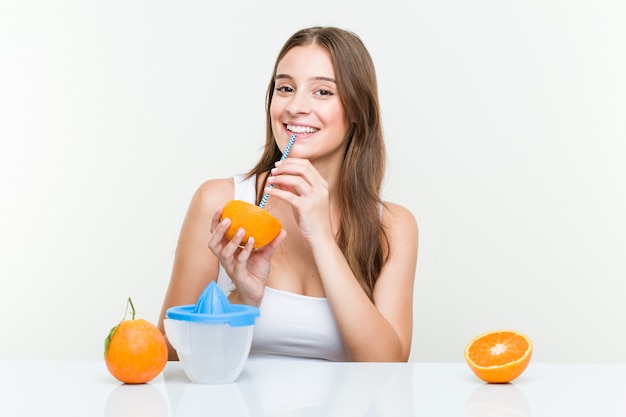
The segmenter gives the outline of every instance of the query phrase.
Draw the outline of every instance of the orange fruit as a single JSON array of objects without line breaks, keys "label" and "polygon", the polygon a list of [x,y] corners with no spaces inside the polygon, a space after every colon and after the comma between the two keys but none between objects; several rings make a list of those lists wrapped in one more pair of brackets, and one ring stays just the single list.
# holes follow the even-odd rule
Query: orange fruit
[{"label": "orange fruit", "polygon": [[523,373],[530,361],[533,349],[532,341],[525,335],[515,330],[498,330],[481,334],[470,341],[465,347],[464,356],[471,370],[481,379],[489,383],[505,383],[513,380]]},{"label": "orange fruit", "polygon": [[233,238],[239,228],[244,228],[245,234],[241,244],[246,243],[250,237],[254,237],[254,242],[253,246],[255,249],[264,246],[277,237],[282,228],[282,223],[266,210],[260,207],[242,200],[231,200],[223,207],[222,218],[230,218],[231,223],[225,234],[229,240]]},{"label": "orange fruit", "polygon": [[113,327],[105,341],[105,349],[104,354],[106,365],[111,374],[120,381],[129,384],[141,384],[150,381],[162,371],[167,363],[168,351],[164,336],[155,325],[143,319],[135,319],[135,310],[129,297],[128,302],[132,309],[132,320],[122,320],[117,326]]}]

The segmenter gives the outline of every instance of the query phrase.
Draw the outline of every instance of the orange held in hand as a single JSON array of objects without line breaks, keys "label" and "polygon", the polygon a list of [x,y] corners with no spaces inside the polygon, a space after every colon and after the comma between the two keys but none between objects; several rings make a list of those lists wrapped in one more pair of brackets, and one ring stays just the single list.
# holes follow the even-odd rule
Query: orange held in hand
[{"label": "orange held in hand", "polygon": [[232,239],[240,228],[244,229],[245,233],[242,244],[246,243],[250,237],[254,237],[254,242],[253,246],[255,249],[264,246],[277,237],[282,228],[282,224],[266,210],[255,205],[241,200],[231,200],[223,207],[222,218],[230,218],[231,223],[225,234],[228,239]]},{"label": "orange held in hand", "polygon": [[533,348],[531,340],[525,335],[513,330],[500,330],[498,331],[491,331],[480,335],[471,340],[467,345],[464,352],[465,359],[472,370],[479,378],[489,383],[505,383],[519,377],[529,364]]},{"label": "orange held in hand", "polygon": [[143,319],[135,319],[135,310],[130,297],[128,303],[132,309],[132,319],[122,321],[112,329],[105,341],[105,361],[108,369],[114,377],[122,382],[130,384],[139,384],[148,382],[158,375],[164,368],[167,362],[167,345],[163,335],[156,326]]}]

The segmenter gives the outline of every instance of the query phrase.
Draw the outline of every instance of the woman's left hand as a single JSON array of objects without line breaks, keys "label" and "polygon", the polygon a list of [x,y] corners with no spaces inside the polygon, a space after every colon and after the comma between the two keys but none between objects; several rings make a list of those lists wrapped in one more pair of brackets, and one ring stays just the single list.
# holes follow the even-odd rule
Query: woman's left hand
[{"label": "woman's left hand", "polygon": [[330,217],[330,208],[328,183],[311,163],[308,159],[288,158],[276,163],[276,167],[272,170],[267,182],[273,188],[265,188],[267,193],[289,203],[292,207],[295,219],[300,228],[303,235],[311,244],[316,239],[330,237],[334,239]]}]

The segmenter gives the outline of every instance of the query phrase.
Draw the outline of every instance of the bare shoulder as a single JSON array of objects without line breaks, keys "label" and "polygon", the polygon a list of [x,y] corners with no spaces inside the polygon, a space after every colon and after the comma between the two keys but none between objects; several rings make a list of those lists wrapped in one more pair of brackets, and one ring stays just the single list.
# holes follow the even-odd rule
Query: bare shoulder
[{"label": "bare shoulder", "polygon": [[390,255],[392,259],[397,259],[398,256],[414,263],[417,255],[419,236],[417,221],[411,211],[400,205],[388,202],[384,202],[383,214],[382,218],[383,226],[385,230],[389,245]]},{"label": "bare shoulder", "polygon": [[234,183],[232,178],[221,178],[217,179],[211,179],[204,182],[200,185],[194,194],[192,201],[192,205],[203,211],[215,211],[218,207],[223,205],[234,197]]},{"label": "bare shoulder", "polygon": [[205,252],[206,250],[206,243],[210,236],[210,228],[212,220],[217,209],[221,207],[234,196],[234,181],[230,178],[208,180],[201,184],[194,193],[187,211],[179,238],[179,242],[178,249],[185,248],[188,249],[178,251],[188,255],[198,248]]},{"label": "bare shoulder", "polygon": [[382,218],[383,224],[389,231],[405,231],[417,234],[418,228],[417,222],[412,212],[405,207],[391,202],[386,201],[383,205],[383,213]]}]

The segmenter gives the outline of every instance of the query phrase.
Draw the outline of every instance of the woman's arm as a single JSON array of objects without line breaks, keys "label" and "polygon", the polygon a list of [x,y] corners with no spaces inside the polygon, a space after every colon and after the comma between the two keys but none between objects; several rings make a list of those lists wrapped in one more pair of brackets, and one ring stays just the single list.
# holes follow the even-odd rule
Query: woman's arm
[{"label": "woman's arm", "polygon": [[[206,181],[194,194],[182,227],[177,246],[170,283],[166,293],[158,324],[159,329],[164,333],[163,321],[168,308],[179,305],[195,304],[199,296],[209,283],[218,279],[220,261],[237,289],[228,297],[232,303],[258,305],[264,294],[264,286],[270,271],[270,259],[272,254],[287,234],[283,230],[274,240],[262,248],[253,251],[252,245],[253,240],[249,240],[245,247],[240,246],[244,234],[237,235],[230,241],[225,236],[225,232],[230,223],[230,219],[221,220],[221,209],[225,203],[234,197],[234,185],[232,179]],[[168,342],[169,360],[175,360],[177,356],[175,351]]]},{"label": "woman's arm", "polygon": [[330,208],[329,186],[327,182],[308,160],[289,158],[277,164],[267,182],[278,186],[265,189],[271,195],[282,199],[292,206],[296,220],[304,237],[309,243],[328,299],[348,353],[354,361],[407,361],[410,352],[412,333],[412,310],[414,278],[416,269],[418,240],[417,224],[412,214],[405,208],[388,202],[384,206],[382,222],[389,240],[389,255],[373,291],[373,304],[360,286],[343,254],[337,244],[333,230]]},{"label": "woman's arm", "polygon": [[[182,226],[178,241],[169,285],[164,300],[157,327],[164,333],[163,321],[167,309],[173,306],[195,304],[199,296],[209,282],[217,279],[219,264],[218,260],[206,246],[211,236],[210,230],[214,212],[234,195],[234,186],[231,179],[219,179],[217,180],[210,180],[202,184],[194,194],[191,201]],[[168,342],[169,360],[176,360],[177,356],[175,351]]]},{"label": "woman's arm", "polygon": [[412,214],[403,207],[386,202],[383,214],[383,222],[389,241],[389,257],[381,272],[373,293],[374,303],[371,302],[358,283],[334,239],[312,243],[313,251],[324,286],[328,298],[348,352],[354,361],[407,361],[410,353],[412,337],[413,297],[414,279],[416,269],[418,242],[418,231],[417,224]]}]

